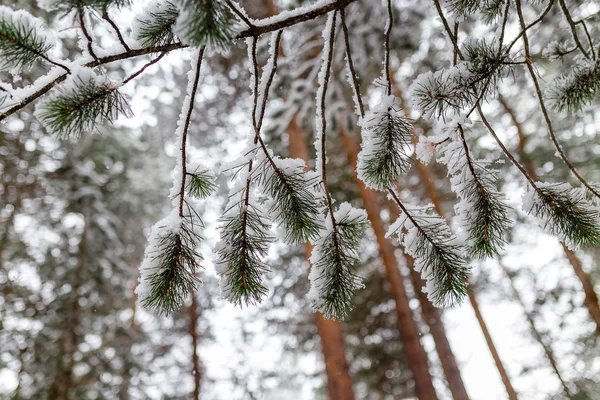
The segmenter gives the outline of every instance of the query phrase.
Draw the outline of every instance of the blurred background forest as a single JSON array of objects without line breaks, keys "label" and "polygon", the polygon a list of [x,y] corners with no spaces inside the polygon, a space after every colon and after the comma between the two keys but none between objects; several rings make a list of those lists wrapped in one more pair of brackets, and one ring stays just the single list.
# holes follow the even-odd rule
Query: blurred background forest
[{"label": "blurred background forest", "polygon": [[[173,136],[185,91],[190,54],[181,50],[169,54],[122,91],[130,97],[134,116],[75,140],[60,140],[44,132],[29,106],[0,126],[0,399],[292,399],[369,400],[410,399],[430,388],[441,399],[600,399],[600,328],[598,248],[572,251],[544,232],[516,204],[509,244],[500,258],[473,263],[472,293],[466,303],[454,309],[435,309],[421,291],[423,282],[395,241],[383,236],[397,212],[383,195],[366,189],[354,176],[360,136],[347,83],[342,41],[337,41],[328,103],[330,111],[329,180],[335,198],[367,209],[372,227],[364,236],[359,274],[365,277],[365,288],[358,292],[353,311],[344,322],[326,320],[307,305],[308,277],[307,249],[277,243],[269,252],[269,295],[261,305],[240,309],[219,299],[218,281],[209,257],[217,240],[216,225],[227,194],[227,178],[219,176],[220,190],[201,209],[206,223],[201,251],[208,256],[200,273],[204,282],[178,314],[164,318],[137,307],[134,291],[149,229],[168,208],[174,152]],[[215,168],[238,155],[249,135],[249,74],[246,48],[242,40],[227,53],[207,56],[190,133],[190,157]],[[314,103],[324,21],[322,17],[293,27],[294,35],[283,35],[288,47],[302,50],[282,55],[263,131],[275,153],[305,159],[314,166]],[[531,175],[561,182],[573,180],[556,155],[522,66],[484,107],[508,147],[516,153]],[[440,68],[452,58],[452,50],[432,2],[394,0],[395,24],[392,36],[394,91],[410,115],[409,87],[419,73]],[[361,0],[349,6],[346,15],[364,95],[381,73],[385,11],[377,1]],[[578,169],[592,182],[600,182],[600,114],[597,104],[575,115],[556,114],[554,119],[565,150]],[[403,195],[416,203],[432,203],[452,224],[455,196],[450,190],[444,165],[416,163],[400,183]],[[535,29],[534,37],[541,40],[532,50],[539,54],[550,40],[567,41],[571,34],[556,6],[545,22]],[[305,4],[305,0],[241,0],[240,4],[252,18],[263,18]],[[600,3],[593,1],[566,1],[574,14],[589,21],[593,38],[600,36]],[[499,185],[515,205],[522,191],[515,168],[504,164]],[[78,54],[76,22],[59,25],[67,56]],[[123,77],[148,61],[133,59],[105,66],[112,77]],[[31,0],[2,0],[2,4],[53,20]],[[116,46],[101,19],[91,18],[95,36],[102,47]],[[483,132],[473,150],[481,157],[501,152]],[[460,24],[462,32],[484,36],[490,28],[469,18]],[[540,64],[546,76],[555,77],[571,62]],[[126,33],[135,14],[113,12],[119,26]],[[42,65],[22,75],[23,85],[42,75]],[[432,127],[416,116],[417,134],[432,135]],[[546,2],[525,2],[532,15],[538,14]],[[267,59],[267,42],[260,42],[261,61]],[[132,2],[137,10],[145,1]]]}]

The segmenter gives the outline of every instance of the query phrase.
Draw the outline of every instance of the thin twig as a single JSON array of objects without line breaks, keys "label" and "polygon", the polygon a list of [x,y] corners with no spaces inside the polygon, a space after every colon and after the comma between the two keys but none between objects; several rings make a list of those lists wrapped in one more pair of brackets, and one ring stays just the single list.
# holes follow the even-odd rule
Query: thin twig
[{"label": "thin twig", "polygon": [[[331,67],[333,59],[333,54],[336,20],[336,11],[332,16],[332,22],[329,34],[327,40],[329,44],[328,54],[326,56],[324,68],[325,68],[325,72],[321,97],[318,101],[318,107],[320,108],[321,124],[321,146],[320,150],[321,154],[321,169],[322,181],[326,197],[333,230],[335,233],[337,224],[335,219],[332,199],[327,185],[326,162],[326,115],[325,111],[326,107],[326,94],[330,77]],[[337,237],[334,233],[333,238],[337,248]]]},{"label": "thin twig", "polygon": [[79,6],[78,10],[78,14],[80,25],[80,27],[87,41],[87,45],[88,51],[93,58],[97,60],[97,57],[94,52],[93,49],[92,42],[93,42],[92,38],[88,32],[85,23],[84,9],[83,6]]},{"label": "thin twig", "polygon": [[199,51],[196,67],[196,72],[190,96],[189,102],[189,106],[183,128],[181,144],[181,167],[182,171],[181,176],[181,184],[179,196],[179,216],[184,217],[183,207],[184,203],[185,187],[187,173],[186,148],[187,136],[192,114],[193,113],[195,97],[199,82],[201,68],[205,47],[203,46]]},{"label": "thin twig", "polygon": [[[557,138],[547,109],[543,97],[541,88],[533,67],[533,63],[530,58],[530,52],[528,36],[526,32],[523,33],[523,41],[526,60],[528,61],[527,68],[534,84],[540,107],[546,123],[552,141],[561,159],[573,174],[587,189],[597,197],[600,198],[600,194],[582,177],[566,156]],[[523,15],[521,4],[521,0],[516,0],[517,12],[521,26],[524,29],[526,25]]]},{"label": "thin twig", "polygon": [[345,50],[348,63],[348,67],[350,72],[353,83],[354,93],[358,103],[361,118],[364,118],[365,115],[364,106],[361,96],[358,78],[353,62],[348,29],[346,24],[345,15],[345,10],[343,7],[340,11],[341,23],[344,38],[345,46]]},{"label": "thin twig", "polygon": [[106,7],[103,10],[102,18],[106,20],[111,26],[116,33],[119,41],[126,51],[127,51],[131,50],[125,41],[118,27],[110,17],[108,13],[108,11]]},{"label": "thin twig", "polygon": [[157,57],[153,59],[147,63],[139,70],[132,74],[128,77],[122,82],[122,85],[124,85],[131,81],[144,72],[147,68],[161,60],[161,59],[167,54],[163,52]]},{"label": "thin twig", "polygon": [[392,92],[392,88],[390,66],[390,48],[391,34],[394,21],[392,5],[391,0],[387,0],[387,9],[388,15],[387,28],[385,34],[385,72],[387,83],[387,95],[391,96]]}]

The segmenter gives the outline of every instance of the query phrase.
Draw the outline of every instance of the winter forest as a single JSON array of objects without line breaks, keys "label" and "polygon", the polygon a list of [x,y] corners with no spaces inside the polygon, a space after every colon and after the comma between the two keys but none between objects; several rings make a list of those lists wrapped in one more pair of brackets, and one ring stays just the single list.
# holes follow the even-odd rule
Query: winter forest
[{"label": "winter forest", "polygon": [[600,400],[600,0],[0,0],[0,399],[380,400],[415,399],[498,400]]}]

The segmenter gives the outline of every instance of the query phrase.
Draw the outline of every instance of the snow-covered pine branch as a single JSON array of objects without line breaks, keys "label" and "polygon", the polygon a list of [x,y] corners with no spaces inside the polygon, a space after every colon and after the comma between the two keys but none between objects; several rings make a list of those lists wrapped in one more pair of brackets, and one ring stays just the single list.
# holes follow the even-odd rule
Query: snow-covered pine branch
[{"label": "snow-covered pine branch", "polygon": [[399,177],[407,172],[411,164],[411,155],[412,125],[399,109],[395,108],[393,96],[385,96],[380,103],[371,110],[360,122],[362,130],[362,149],[358,156],[357,170],[359,178],[364,182],[367,187],[377,190],[385,190],[394,185]]},{"label": "snow-covered pine branch", "polygon": [[368,223],[365,211],[352,208],[349,203],[342,203],[336,212],[334,210],[333,201],[327,185],[327,169],[326,132],[327,124],[325,108],[327,92],[331,71],[337,12],[333,12],[328,15],[327,22],[323,31],[324,43],[322,53],[322,62],[318,77],[318,88],[316,98],[316,117],[315,146],[317,150],[317,171],[321,177],[321,183],[327,202],[325,224],[314,244],[310,260],[312,268],[309,277],[311,288],[307,296],[313,308],[323,314],[326,318],[343,319],[352,308],[352,299],[355,292],[362,287],[362,279],[354,273],[355,265],[359,260],[357,248],[360,242],[364,230]]},{"label": "snow-covered pine branch", "polygon": [[46,11],[59,11],[66,13],[79,10],[84,7],[88,7],[100,10],[110,7],[122,7],[130,4],[130,0],[37,0],[38,5]]},{"label": "snow-covered pine branch", "polygon": [[355,266],[360,260],[357,250],[368,222],[366,212],[352,207],[349,203],[342,203],[334,214],[333,218],[326,219],[325,228],[315,242],[310,258],[311,268],[309,275],[311,287],[307,297],[314,309],[322,313],[325,318],[343,319],[352,309],[352,301],[355,291],[363,287],[362,278],[355,273]]},{"label": "snow-covered pine branch", "polygon": [[78,137],[84,132],[90,132],[96,129],[98,125],[107,122],[111,123],[121,115],[130,116],[131,110],[126,99],[118,90],[119,86],[105,76],[97,75],[93,70],[86,68],[79,68],[71,73],[64,84],[54,90],[52,94],[37,104],[35,115],[50,132],[62,137]]},{"label": "snow-covered pine branch", "polygon": [[548,89],[548,97],[552,103],[553,108],[557,111],[566,111],[573,113],[583,109],[593,103],[594,98],[600,93],[600,60],[593,62],[583,62],[575,66],[572,71],[556,79],[554,83]]},{"label": "snow-covered pine branch", "polygon": [[247,180],[241,175],[241,183],[248,182],[238,194],[231,197],[225,213],[220,219],[221,223],[219,230],[220,240],[216,247],[217,253],[216,269],[221,278],[221,294],[223,298],[236,305],[260,303],[267,293],[267,289],[264,283],[265,275],[270,269],[263,259],[267,256],[268,250],[273,239],[270,234],[271,223],[267,213],[261,205],[252,199],[250,191],[250,176]]},{"label": "snow-covered pine branch", "polygon": [[135,19],[133,24],[132,33],[133,38],[143,47],[155,47],[167,45],[173,43],[175,39],[173,31],[173,28],[179,15],[179,10],[175,4],[169,1],[161,1],[155,0],[148,5]]},{"label": "snow-covered pine branch", "polygon": [[567,183],[553,183],[535,182],[535,188],[528,187],[523,197],[523,210],[537,217],[541,226],[548,232],[559,237],[570,249],[592,247],[600,244],[600,208],[587,200],[585,188],[573,188]]},{"label": "snow-covered pine branch", "polygon": [[469,120],[457,119],[450,122],[444,129],[444,134],[433,138],[421,137],[417,150],[417,155],[423,162],[428,163],[431,156],[430,151],[437,150],[441,155],[436,159],[447,167],[452,189],[461,201],[455,206],[456,214],[459,218],[460,226],[464,228],[468,236],[469,252],[470,256],[477,258],[493,257],[498,254],[505,243],[504,237],[511,224],[508,214],[510,208],[504,203],[504,195],[496,190],[497,172],[489,167],[494,163],[488,160],[479,160],[473,158],[466,140],[466,132],[471,124]]},{"label": "snow-covered pine branch", "polygon": [[464,60],[453,66],[434,72],[427,72],[419,75],[412,86],[413,104],[418,109],[428,118],[442,118],[448,115],[458,113],[464,108],[473,106],[477,101],[482,101],[486,96],[494,91],[500,80],[507,76],[510,71],[508,49],[499,50],[497,45],[483,40],[468,40],[463,44],[461,52],[464,56]]},{"label": "snow-covered pine branch", "polygon": [[321,208],[322,204],[320,197],[315,188],[319,183],[319,176],[313,171],[305,171],[306,167],[305,162],[299,159],[281,159],[277,157],[271,157],[271,162],[265,163],[261,176],[261,183],[265,192],[273,201],[269,214],[282,226],[285,233],[284,241],[290,244],[301,244],[307,240],[316,238],[322,226]]},{"label": "snow-covered pine branch", "polygon": [[229,47],[236,33],[236,16],[224,0],[179,0],[177,4],[179,8],[179,15],[176,21],[175,27],[175,31],[179,38],[183,41],[193,46],[206,46],[210,49],[219,50],[223,50]]},{"label": "snow-covered pine branch", "polygon": [[22,10],[16,11],[4,6],[0,6],[0,71],[10,71],[17,75],[21,69],[28,68],[32,66],[35,61],[42,59],[48,62],[52,62],[49,57],[49,53],[55,44],[51,34],[41,20]]},{"label": "snow-covered pine branch", "polygon": [[470,273],[470,269],[465,260],[465,251],[464,247],[453,234],[443,219],[431,212],[431,206],[423,207],[404,205],[393,191],[389,192],[402,211],[395,223],[390,226],[387,236],[397,235],[406,252],[415,259],[415,268],[426,282],[426,287],[422,290],[427,293],[429,300],[437,307],[453,306],[461,303],[468,293],[468,284]]},{"label": "snow-covered pine branch", "polygon": [[477,13],[481,13],[487,23],[494,21],[501,13],[504,6],[507,0],[449,0],[448,4],[451,11],[461,18]]},{"label": "snow-covered pine branch", "polygon": [[186,186],[190,195],[203,198],[209,195],[215,187],[211,172],[199,168],[201,172],[187,173],[187,135],[194,107],[195,96],[198,88],[204,49],[196,50],[188,76],[188,84],[175,135],[178,149],[172,187],[170,193],[173,208],[170,214],[154,226],[149,237],[144,259],[140,268],[139,284],[136,291],[142,306],[155,309],[162,313],[168,314],[175,311],[181,307],[186,296],[195,289],[197,281],[196,272],[202,257],[196,250],[202,238],[197,230],[203,226],[203,221],[190,202],[185,201]]},{"label": "snow-covered pine branch", "polygon": [[156,310],[162,314],[170,314],[178,310],[183,304],[186,295],[194,290],[199,280],[195,275],[202,257],[196,250],[198,243],[202,240],[193,221],[193,216],[180,217],[176,207],[168,216],[154,225],[149,236],[144,258],[140,268],[140,279],[136,290],[140,303],[143,307]]}]

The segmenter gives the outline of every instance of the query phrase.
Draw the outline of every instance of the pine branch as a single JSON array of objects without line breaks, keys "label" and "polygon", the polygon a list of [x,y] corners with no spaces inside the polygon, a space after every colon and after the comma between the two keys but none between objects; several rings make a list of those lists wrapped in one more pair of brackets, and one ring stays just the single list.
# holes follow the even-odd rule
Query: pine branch
[{"label": "pine branch", "polygon": [[428,295],[429,300],[437,307],[453,306],[461,303],[468,294],[468,282],[470,275],[470,268],[466,265],[463,248],[441,217],[429,214],[427,208],[407,207],[399,199],[394,191],[390,188],[389,193],[403,213],[389,229],[388,235],[397,234],[406,252],[415,259],[415,268],[427,283],[424,290]]},{"label": "pine branch", "polygon": [[310,260],[312,267],[309,277],[311,288],[307,296],[314,309],[321,312],[325,318],[343,319],[352,308],[352,299],[355,292],[362,287],[361,278],[354,273],[355,264],[359,261],[357,249],[364,229],[368,222],[364,210],[353,209],[348,202],[341,204],[338,211],[334,211],[333,202],[327,185],[326,132],[327,127],[325,110],[327,90],[330,78],[333,56],[336,20],[336,12],[329,15],[323,34],[325,41],[322,52],[322,64],[318,75],[319,87],[317,94],[317,110],[316,121],[317,127],[315,148],[317,148],[317,167],[321,175],[321,183],[326,196],[328,215],[324,231],[320,232],[319,238],[315,241]]},{"label": "pine branch", "polygon": [[528,36],[526,32],[526,26],[522,10],[521,0],[515,0],[520,24],[524,32],[522,37],[524,46],[525,56],[528,61],[526,65],[530,76],[533,82],[540,107],[549,132],[550,137],[560,157],[575,177],[592,193],[600,199],[600,192],[596,191],[579,173],[569,160],[563,150],[558,140],[551,120],[545,102],[539,82],[533,67],[533,63],[531,60]]},{"label": "pine branch", "polygon": [[471,256],[477,258],[494,257],[506,243],[504,235],[510,226],[511,222],[508,216],[509,207],[504,203],[504,195],[496,190],[496,171],[490,170],[487,166],[489,162],[472,160],[465,136],[463,127],[459,124],[458,129],[463,150],[462,154],[465,160],[461,172],[457,167],[452,183],[453,188],[462,200],[456,207],[456,212],[461,218],[468,234],[470,247],[469,252]]},{"label": "pine branch", "polygon": [[221,277],[221,291],[224,298],[236,305],[260,303],[268,291],[264,283],[264,276],[269,270],[268,265],[261,260],[267,256],[269,247],[273,239],[269,234],[271,225],[266,216],[265,212],[258,206],[249,202],[247,188],[245,201],[233,206],[221,219],[220,235],[222,240],[217,247],[218,259],[216,263],[217,271]]},{"label": "pine branch", "polygon": [[204,169],[197,172],[192,173],[186,172],[187,176],[190,178],[187,185],[187,193],[191,196],[197,199],[204,199],[210,196],[217,188],[214,176],[211,171]]},{"label": "pine branch", "polygon": [[48,52],[52,49],[53,44],[49,37],[47,32],[41,21],[24,11],[14,11],[8,7],[0,6],[0,71],[15,70],[20,70],[26,68],[31,67],[36,60],[43,59],[51,63],[56,64],[49,59]]},{"label": "pine branch", "polygon": [[362,130],[362,149],[358,156],[357,170],[359,178],[370,188],[377,190],[384,190],[394,185],[400,176],[405,174],[410,167],[412,160],[410,154],[413,128],[406,117],[398,110],[394,108],[394,97],[388,96],[383,99],[381,103],[372,109],[360,123]]},{"label": "pine branch", "polygon": [[309,276],[311,287],[307,297],[314,309],[319,311],[328,319],[343,320],[351,310],[353,305],[352,300],[356,291],[363,287],[361,277],[355,274],[355,266],[360,260],[357,250],[356,250],[362,238],[364,230],[368,224],[367,216],[365,211],[352,208],[349,203],[342,203],[332,219],[327,220],[325,230],[314,244],[310,260],[312,266]]},{"label": "pine branch", "polygon": [[553,85],[549,88],[548,93],[549,98],[552,102],[553,108],[557,111],[561,112],[566,111],[572,113],[579,111],[592,104],[594,100],[600,92],[600,61],[593,64],[589,63],[577,65],[573,71],[556,79]]},{"label": "pine branch", "polygon": [[198,262],[203,258],[195,250],[201,238],[194,230],[191,216],[178,220],[179,224],[173,229],[168,226],[169,222],[168,218],[175,219],[173,215],[155,225],[149,239],[150,243],[146,251],[146,259],[142,265],[141,270],[140,286],[136,289],[143,307],[154,309],[163,314],[170,314],[181,308],[186,296],[194,290],[199,280],[196,276]]},{"label": "pine branch", "polygon": [[597,246],[600,242],[600,209],[587,201],[585,191],[581,189],[574,189],[567,183],[556,184],[537,182],[535,188],[525,193],[523,203],[524,210],[540,219],[543,227],[550,233],[557,236],[571,248],[577,247],[581,248]]},{"label": "pine branch", "polygon": [[315,239],[321,230],[320,199],[313,188],[318,185],[319,177],[316,173],[306,172],[304,160],[280,159],[273,156],[271,165],[265,166],[264,171],[261,175],[265,193],[274,201],[269,213],[285,230],[285,242],[292,244],[302,244],[308,239]]},{"label": "pine branch", "polygon": [[181,0],[180,13],[176,23],[176,29],[179,36],[185,41],[193,46],[207,46],[212,49],[222,50],[229,47],[235,35],[234,26],[236,22],[236,17],[228,5],[223,0]]},{"label": "pine branch", "polygon": [[186,97],[183,104],[176,133],[180,148],[180,154],[177,158],[176,172],[171,193],[174,208],[171,214],[155,225],[152,230],[144,260],[140,269],[140,284],[136,290],[144,307],[153,308],[164,314],[172,313],[181,307],[186,296],[196,288],[196,268],[203,257],[195,250],[202,238],[195,230],[203,224],[199,215],[185,200],[185,189],[188,176],[192,177],[189,182],[192,193],[202,195],[209,194],[214,188],[214,183],[208,178],[204,177],[209,174],[204,171],[198,174],[188,174],[186,158],[187,135],[193,112],[195,96],[198,88],[204,48],[197,51],[197,58],[190,71]]},{"label": "pine branch", "polygon": [[[279,30],[314,19],[331,11],[347,5],[358,0],[338,0],[322,5],[318,3],[316,7],[306,9],[299,13],[292,13],[288,16],[271,23],[260,21],[255,26],[242,31],[236,35],[235,39],[251,37],[258,37],[264,34]],[[91,68],[121,60],[159,52],[167,53],[171,51],[190,47],[181,43],[175,43],[156,47],[146,47],[112,55],[101,57],[83,65]],[[66,80],[67,74],[63,74],[42,87],[38,90],[10,108],[6,111],[0,114],[0,122],[33,102],[50,91],[52,88]]]},{"label": "pine branch", "polygon": [[121,8],[130,4],[130,0],[48,0],[40,2],[40,6],[47,11],[58,11],[64,14],[84,8],[93,8],[99,10],[115,7]]},{"label": "pine branch", "polygon": [[145,10],[142,16],[137,17],[134,24],[133,35],[136,40],[144,47],[156,47],[165,46],[174,42],[173,27],[179,15],[179,11],[174,3],[167,1],[163,3],[157,2],[152,4],[150,9]]},{"label": "pine branch", "polygon": [[96,129],[99,124],[106,122],[112,123],[119,115],[129,116],[131,112],[127,100],[118,90],[118,86],[90,71],[81,71],[78,76],[72,78],[70,86],[57,92],[38,104],[35,115],[49,131],[63,138],[80,136],[84,132],[90,132]]}]

